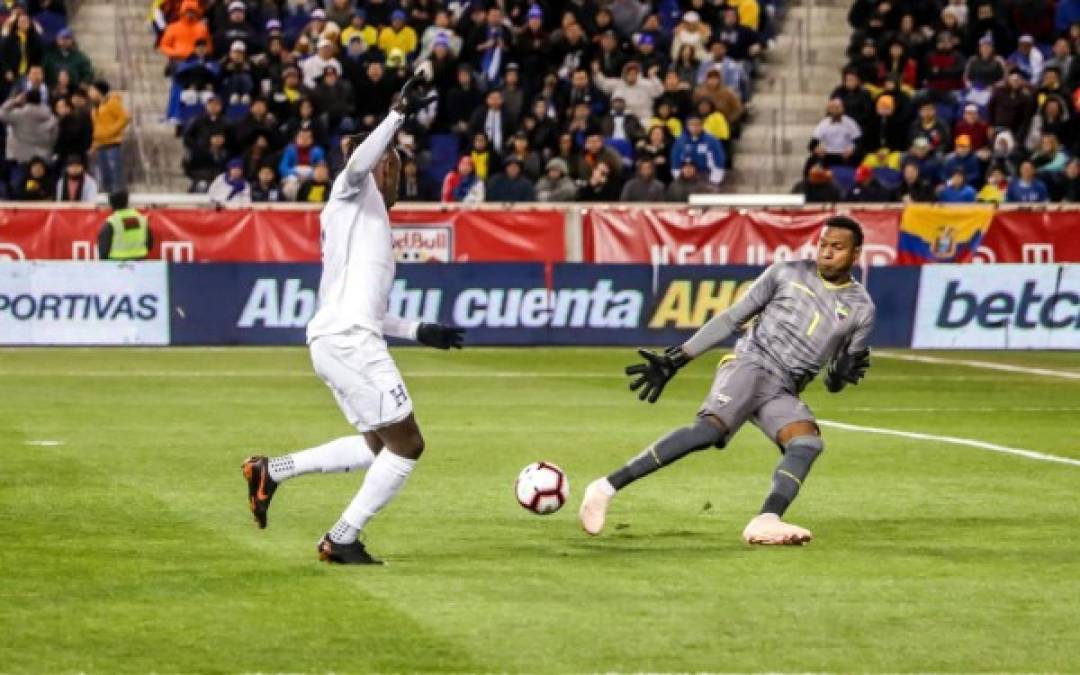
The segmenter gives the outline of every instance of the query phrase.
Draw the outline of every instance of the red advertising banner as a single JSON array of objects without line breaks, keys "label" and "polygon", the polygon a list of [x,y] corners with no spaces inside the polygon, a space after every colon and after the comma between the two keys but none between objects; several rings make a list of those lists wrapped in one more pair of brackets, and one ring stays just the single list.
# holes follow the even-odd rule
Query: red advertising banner
[{"label": "red advertising banner", "polygon": [[[600,263],[707,264],[765,265],[775,261],[812,257],[816,248],[817,236],[825,219],[836,212],[823,210],[781,211],[708,210],[704,211],[683,209],[664,210],[596,209],[583,215],[585,260]],[[854,209],[845,212],[861,222],[865,230],[864,265],[894,265],[901,210],[889,209]]]},{"label": "red advertising banner", "polygon": [[1080,210],[1060,210],[1046,211],[1024,210],[998,210],[984,239],[975,254],[975,262],[1000,263],[1033,263],[1080,262]]},{"label": "red advertising banner", "polygon": [[[320,260],[318,211],[311,210],[227,210],[146,208],[155,242],[150,258],[177,261],[220,262],[311,262]],[[393,211],[394,244],[399,260],[414,262],[481,261],[485,262],[522,261],[562,262],[566,255],[564,216],[560,211]],[[109,211],[102,209],[19,209],[0,209],[0,259],[95,259],[97,235]]]}]

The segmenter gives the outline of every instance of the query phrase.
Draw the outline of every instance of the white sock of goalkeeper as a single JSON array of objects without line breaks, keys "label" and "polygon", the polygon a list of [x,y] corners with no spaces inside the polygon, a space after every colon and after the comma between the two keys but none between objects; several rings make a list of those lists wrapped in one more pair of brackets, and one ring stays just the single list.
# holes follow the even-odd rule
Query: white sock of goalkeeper
[{"label": "white sock of goalkeeper", "polygon": [[362,434],[340,438],[312,448],[280,457],[269,459],[269,477],[276,482],[313,472],[332,473],[366,469],[372,465],[375,455]]},{"label": "white sock of goalkeeper", "polygon": [[369,521],[399,493],[416,464],[416,460],[404,458],[385,449],[377,457],[366,474],[361,488],[330,533],[331,540],[340,544],[347,544],[353,542]]}]

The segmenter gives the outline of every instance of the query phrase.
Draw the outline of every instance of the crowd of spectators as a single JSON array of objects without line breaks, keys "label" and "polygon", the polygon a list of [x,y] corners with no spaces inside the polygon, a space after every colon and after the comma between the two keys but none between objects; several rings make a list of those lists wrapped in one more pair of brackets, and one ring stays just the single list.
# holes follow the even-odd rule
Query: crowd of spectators
[{"label": "crowd of spectators", "polygon": [[421,61],[431,60],[434,100],[402,129],[395,142],[403,156],[402,201],[682,201],[689,193],[715,191],[722,183],[747,109],[756,62],[771,37],[775,0],[577,0],[324,0],[157,0],[154,25],[173,85],[167,108],[186,149],[183,164],[192,192],[209,192],[216,201],[326,201],[329,185],[346,160],[342,150],[345,137],[372,129],[385,114],[400,86]]},{"label": "crowd of spectators", "polygon": [[31,0],[27,2],[0,2],[0,130],[4,135],[0,168],[0,199],[27,201],[94,201],[99,192],[124,191],[125,185],[121,164],[121,143],[130,118],[119,95],[111,91],[107,82],[94,79],[92,63],[78,47],[74,35],[67,25],[67,8],[62,0]]},{"label": "crowd of spectators", "polygon": [[815,127],[802,180],[795,188],[813,202],[1003,202],[1080,201],[1080,13],[1080,0],[855,0],[848,15],[853,33],[841,82],[828,99],[825,118]]}]

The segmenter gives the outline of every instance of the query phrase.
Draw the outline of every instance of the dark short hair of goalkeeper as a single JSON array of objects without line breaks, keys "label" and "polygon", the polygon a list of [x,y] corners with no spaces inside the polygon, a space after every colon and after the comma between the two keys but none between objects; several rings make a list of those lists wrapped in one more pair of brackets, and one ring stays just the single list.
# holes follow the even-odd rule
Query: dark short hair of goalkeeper
[{"label": "dark short hair of goalkeeper", "polygon": [[864,241],[864,235],[861,225],[856,221],[848,216],[840,215],[834,215],[825,220],[824,226],[830,228],[849,230],[853,236],[854,246],[857,248],[862,246]]}]

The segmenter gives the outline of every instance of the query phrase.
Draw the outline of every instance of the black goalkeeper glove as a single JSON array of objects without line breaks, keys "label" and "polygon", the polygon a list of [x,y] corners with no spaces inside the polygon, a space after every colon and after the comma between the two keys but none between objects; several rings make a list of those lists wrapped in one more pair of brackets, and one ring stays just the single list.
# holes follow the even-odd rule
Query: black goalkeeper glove
[{"label": "black goalkeeper glove", "polygon": [[419,323],[416,338],[418,343],[434,348],[446,350],[453,348],[461,349],[463,345],[463,340],[465,329],[433,323]]},{"label": "black goalkeeper glove", "polygon": [[843,389],[847,384],[857,385],[865,375],[870,363],[870,350],[867,349],[852,355],[843,350],[830,364],[826,374],[825,383],[827,390],[832,393],[836,393]]},{"label": "black goalkeeper glove", "polygon": [[639,400],[655,403],[661,394],[666,384],[675,374],[682,367],[691,360],[680,347],[674,346],[666,349],[663,354],[658,354],[652,351],[644,349],[638,349],[638,353],[645,359],[645,363],[628,366],[625,370],[626,375],[639,376],[629,383],[629,389],[634,390],[641,390],[638,395]]},{"label": "black goalkeeper glove", "polygon": [[398,99],[392,109],[405,116],[413,115],[426,107],[438,97],[434,92],[424,95],[422,91],[426,82],[421,75],[413,75],[404,85],[398,95]]}]

